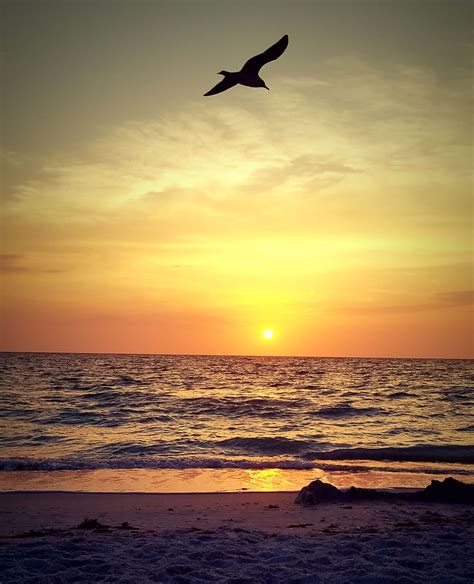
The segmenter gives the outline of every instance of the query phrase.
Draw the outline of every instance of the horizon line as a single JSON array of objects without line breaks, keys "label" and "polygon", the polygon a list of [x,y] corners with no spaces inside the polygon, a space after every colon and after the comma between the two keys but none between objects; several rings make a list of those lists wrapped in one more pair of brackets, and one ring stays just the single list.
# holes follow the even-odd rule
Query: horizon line
[{"label": "horizon line", "polygon": [[330,355],[279,355],[257,354],[253,355],[249,354],[228,354],[206,353],[162,353],[124,352],[90,351],[36,351],[32,350],[28,351],[12,350],[0,350],[0,354],[10,353],[17,354],[27,353],[28,354],[47,354],[70,355],[113,355],[136,356],[164,356],[187,357],[237,357],[260,358],[283,358],[326,359],[374,359],[387,360],[391,359],[396,360],[452,360],[473,361],[474,357],[423,357],[367,356],[348,355],[344,356]]}]

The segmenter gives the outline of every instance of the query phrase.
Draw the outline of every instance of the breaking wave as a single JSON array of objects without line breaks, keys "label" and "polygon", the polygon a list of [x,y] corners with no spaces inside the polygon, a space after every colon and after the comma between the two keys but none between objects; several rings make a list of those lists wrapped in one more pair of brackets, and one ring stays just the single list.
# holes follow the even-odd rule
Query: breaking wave
[{"label": "breaking wave", "polygon": [[331,460],[381,460],[405,462],[442,462],[474,464],[474,447],[455,445],[414,445],[416,446],[402,447],[366,448],[336,449],[328,452],[313,452],[307,453],[303,456],[308,459]]},{"label": "breaking wave", "polygon": [[[290,456],[282,454],[282,449],[288,451],[297,446],[279,443],[277,438],[272,443],[262,438],[261,456],[225,456],[217,457],[195,456],[174,456],[144,455],[137,457],[134,450],[118,449],[116,455],[46,459],[37,460],[25,457],[0,459],[0,471],[49,471],[72,470],[125,469],[181,469],[210,468],[267,469],[271,468],[288,469],[314,469],[362,471],[379,470],[390,472],[429,472],[435,474],[444,474],[450,469],[435,467],[431,467],[427,464],[411,468],[403,464],[398,467],[393,463],[441,463],[455,465],[464,464],[465,468],[455,470],[459,474],[474,475],[474,467],[469,469],[469,465],[474,465],[474,448],[450,445],[440,446],[433,445],[409,447],[369,449],[365,448],[339,449],[326,452],[311,452],[298,456]],[[255,451],[259,440],[249,445],[246,439],[229,439],[226,445]],[[274,449],[278,449],[278,455],[273,456],[267,451],[271,443]],[[374,465],[374,462],[392,463],[386,466]],[[302,442],[298,446],[304,450],[306,444]]]}]

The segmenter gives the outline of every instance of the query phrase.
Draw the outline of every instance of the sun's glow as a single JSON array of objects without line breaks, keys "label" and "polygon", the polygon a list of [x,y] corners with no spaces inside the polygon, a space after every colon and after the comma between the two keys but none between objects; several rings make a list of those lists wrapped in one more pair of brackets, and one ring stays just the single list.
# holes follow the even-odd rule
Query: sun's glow
[{"label": "sun's glow", "polygon": [[[462,8],[450,10],[449,35],[456,29],[456,42],[446,43],[441,7],[431,11],[412,8],[425,2],[395,3],[396,22],[388,24],[389,11],[374,11],[370,2],[361,2],[361,11],[390,29],[392,37],[378,36],[368,51],[361,17],[347,35],[329,25],[338,15],[338,4],[327,2],[322,16],[317,2],[306,2],[297,13],[299,60],[297,71],[291,46],[272,66],[282,82],[270,92],[242,87],[205,100],[179,98],[208,87],[192,83],[212,83],[213,68],[208,79],[197,78],[191,61],[184,63],[172,44],[188,40],[179,3],[168,2],[161,29],[177,30],[135,42],[143,28],[135,25],[136,3],[126,2],[116,18],[134,44],[132,55],[120,35],[110,35],[110,51],[94,51],[107,11],[95,10],[91,49],[83,52],[83,35],[56,35],[57,43],[44,43],[43,37],[55,35],[56,19],[47,15],[41,35],[27,33],[42,16],[40,3],[12,3],[9,60],[22,68],[21,99],[14,99],[21,86],[11,83],[4,107],[10,123],[4,129],[5,201],[2,207],[2,244],[1,351],[12,351],[289,356],[473,357],[471,322],[472,237],[471,194],[472,136],[467,130],[472,118],[472,102],[466,88],[470,82],[470,31]],[[280,2],[269,20],[258,10],[247,42],[262,51],[273,40],[275,21],[286,16],[291,2]],[[55,76],[55,89],[36,81],[58,64],[57,50],[78,56],[75,92],[71,93],[67,76]],[[142,67],[135,81],[147,79],[146,93],[129,108],[122,107],[135,99],[138,88],[123,75],[103,85],[101,71],[133,66],[138,60]],[[187,2],[190,15],[209,20],[209,27],[226,23],[227,11],[216,11],[212,2]],[[423,24],[423,34],[431,34],[430,51],[419,51],[420,39],[415,23],[400,42],[395,32],[404,20]],[[316,72],[312,64],[315,14],[330,32],[318,36],[323,57]],[[172,85],[158,83],[171,68],[181,68]],[[201,57],[215,59],[213,43],[203,41]],[[168,52],[170,59],[149,60],[149,50]],[[161,2],[146,5],[159,22]],[[71,24],[76,4],[63,1]],[[18,31],[28,37],[26,43],[15,43]],[[40,47],[41,59],[26,59]],[[64,111],[73,112],[64,130]],[[98,59],[91,71],[89,54]]]},{"label": "sun's glow", "polygon": [[270,340],[273,338],[274,334],[273,330],[268,328],[262,331],[262,335],[265,340]]}]

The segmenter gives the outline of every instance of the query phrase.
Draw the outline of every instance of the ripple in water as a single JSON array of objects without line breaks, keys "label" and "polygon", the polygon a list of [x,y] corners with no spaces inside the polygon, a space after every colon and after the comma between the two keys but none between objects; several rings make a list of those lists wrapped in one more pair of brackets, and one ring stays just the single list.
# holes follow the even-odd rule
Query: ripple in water
[{"label": "ripple in water", "polygon": [[7,471],[16,468],[195,468],[202,467],[283,468],[310,468],[326,460],[375,460],[474,463],[472,444],[472,398],[474,367],[471,361],[439,360],[221,357],[129,355],[5,354],[1,358],[2,377],[0,383],[3,407],[0,413],[0,438],[3,444],[0,468]]}]

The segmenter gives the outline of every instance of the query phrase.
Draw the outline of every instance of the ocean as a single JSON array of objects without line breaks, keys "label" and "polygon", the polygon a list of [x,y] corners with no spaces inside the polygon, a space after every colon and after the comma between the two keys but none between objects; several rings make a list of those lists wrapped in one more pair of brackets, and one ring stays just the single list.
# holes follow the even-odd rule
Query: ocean
[{"label": "ocean", "polygon": [[462,360],[208,356],[5,353],[1,354],[0,475],[31,476],[31,471],[47,473],[108,470],[197,469],[276,469],[398,473],[453,474],[474,480],[473,413],[474,361]]}]

